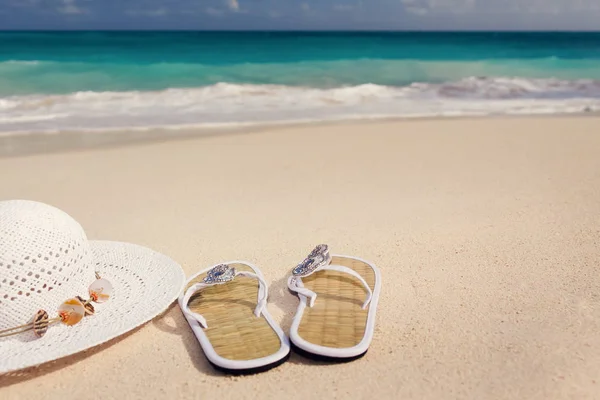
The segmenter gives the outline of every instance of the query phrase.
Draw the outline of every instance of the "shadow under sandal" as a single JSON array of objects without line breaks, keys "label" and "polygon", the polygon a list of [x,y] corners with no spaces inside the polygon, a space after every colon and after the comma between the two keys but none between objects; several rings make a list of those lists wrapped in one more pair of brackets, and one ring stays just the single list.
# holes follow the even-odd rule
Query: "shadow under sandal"
[{"label": "shadow under sandal", "polygon": [[279,326],[268,313],[267,307],[268,288],[260,271],[249,263],[236,261],[214,266],[195,275],[187,281],[185,293],[179,298],[179,306],[198,340],[210,364],[216,369],[229,374],[246,374],[262,372],[275,367],[286,361],[290,353],[289,341]]},{"label": "shadow under sandal", "polygon": [[373,337],[377,304],[381,286],[381,279],[379,271],[375,265],[355,257],[336,255],[331,256],[327,245],[318,245],[309,256],[292,271],[292,275],[288,280],[288,288],[299,295],[300,302],[290,330],[290,339],[295,352],[309,358],[327,361],[346,362],[360,358],[366,353]]}]

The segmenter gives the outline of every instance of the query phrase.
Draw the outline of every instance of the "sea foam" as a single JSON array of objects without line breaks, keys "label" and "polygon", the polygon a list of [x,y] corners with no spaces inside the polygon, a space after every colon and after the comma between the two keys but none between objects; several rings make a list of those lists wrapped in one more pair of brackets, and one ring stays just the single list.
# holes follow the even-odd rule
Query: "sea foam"
[{"label": "sea foam", "polygon": [[316,88],[296,86],[240,84],[221,83],[195,88],[168,89],[159,91],[82,92],[60,95],[26,95],[0,98],[0,134],[97,130],[205,127],[212,128],[281,123],[333,121],[352,119],[519,114],[541,114],[600,111],[600,81],[588,80],[532,79],[503,77],[494,78],[472,77],[452,82],[438,83],[415,83],[405,86],[390,86],[371,84],[330,88]]}]

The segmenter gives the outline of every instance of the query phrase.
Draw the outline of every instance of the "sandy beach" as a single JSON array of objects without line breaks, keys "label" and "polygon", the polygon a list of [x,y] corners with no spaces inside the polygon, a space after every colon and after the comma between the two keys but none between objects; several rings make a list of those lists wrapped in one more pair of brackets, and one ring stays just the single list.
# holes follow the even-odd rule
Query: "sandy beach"
[{"label": "sandy beach", "polygon": [[179,261],[187,276],[221,261],[247,260],[261,268],[270,286],[269,310],[287,331],[298,301],[285,287],[291,269],[318,243],[328,243],[333,253],[350,254],[372,261],[381,269],[383,282],[374,340],[365,358],[348,364],[332,365],[309,361],[295,354],[281,367],[259,375],[232,378],[213,371],[176,304],[158,318],[127,335],[90,351],[14,375],[0,377],[0,399],[41,398],[159,399],[164,398],[231,399],[338,399],[591,399],[600,397],[600,173],[600,117],[441,119],[277,128],[263,131],[66,150],[54,146],[52,152],[0,158],[0,200],[29,198],[62,208],[81,223],[90,239],[120,240],[148,246]]}]

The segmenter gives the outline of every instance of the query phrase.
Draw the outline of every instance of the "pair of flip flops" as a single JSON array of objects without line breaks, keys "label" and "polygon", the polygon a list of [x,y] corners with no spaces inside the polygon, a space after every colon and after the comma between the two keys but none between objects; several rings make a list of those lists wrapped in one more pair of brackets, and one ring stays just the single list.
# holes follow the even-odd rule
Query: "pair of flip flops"
[{"label": "pair of flip flops", "polygon": [[230,374],[256,373],[268,370],[285,362],[289,356],[291,346],[299,354],[314,359],[343,362],[360,358],[366,353],[373,337],[376,310],[381,284],[380,272],[373,264],[355,257],[329,254],[328,245],[319,245],[294,269],[288,280],[288,288],[299,296],[300,302],[290,329],[289,339],[267,311],[268,287],[260,270],[248,262],[234,261],[217,265],[200,272],[189,279],[184,293],[179,299],[180,308],[198,340],[208,361],[217,369]]}]

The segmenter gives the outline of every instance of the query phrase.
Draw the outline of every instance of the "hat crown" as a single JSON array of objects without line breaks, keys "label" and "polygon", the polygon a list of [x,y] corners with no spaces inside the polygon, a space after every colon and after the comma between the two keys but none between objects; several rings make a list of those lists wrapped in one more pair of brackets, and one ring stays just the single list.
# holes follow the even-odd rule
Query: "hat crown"
[{"label": "hat crown", "polygon": [[87,288],[95,279],[89,244],[83,229],[74,219],[64,212],[46,204],[30,201],[12,200],[0,202],[0,330],[25,323],[40,309],[47,310],[52,317],[62,302],[77,295],[87,296]]}]

